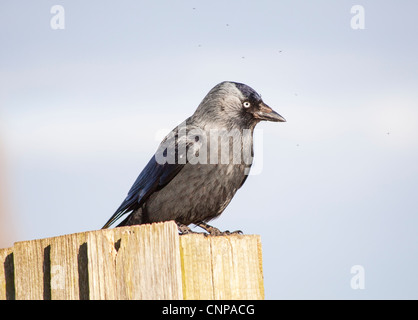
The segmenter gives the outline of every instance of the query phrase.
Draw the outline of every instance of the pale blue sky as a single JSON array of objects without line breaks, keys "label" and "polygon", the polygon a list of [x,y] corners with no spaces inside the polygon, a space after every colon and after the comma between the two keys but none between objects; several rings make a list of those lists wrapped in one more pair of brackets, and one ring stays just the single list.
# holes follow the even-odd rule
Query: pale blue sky
[{"label": "pale blue sky", "polygon": [[[0,132],[8,155],[12,210],[16,235],[15,241],[46,237],[100,228],[123,200],[130,186],[156,149],[161,136],[189,116],[212,87],[223,80],[242,81],[257,90],[266,102],[287,119],[287,123],[262,123],[257,127],[263,131],[263,172],[250,177],[220,218],[212,223],[219,228],[258,234],[262,236],[266,293],[268,299],[293,298],[413,298],[418,299],[418,236],[418,125],[418,19],[418,3],[412,0],[394,1],[236,1],[4,1],[0,4]],[[366,273],[366,290],[353,290],[350,286],[352,265],[363,265]],[[352,30],[350,8],[356,4],[365,6],[366,30]],[[55,3],[65,7],[65,30],[52,30],[50,9]]]}]

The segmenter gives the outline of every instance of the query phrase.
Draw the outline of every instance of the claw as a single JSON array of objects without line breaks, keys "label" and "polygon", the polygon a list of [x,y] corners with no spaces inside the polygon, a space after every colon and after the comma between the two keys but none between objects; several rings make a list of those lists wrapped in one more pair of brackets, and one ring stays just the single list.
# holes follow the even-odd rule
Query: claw
[{"label": "claw", "polygon": [[238,230],[231,232],[230,233],[227,229],[227,231],[224,232],[226,232],[230,235],[235,234],[241,235],[244,233],[240,230]]}]

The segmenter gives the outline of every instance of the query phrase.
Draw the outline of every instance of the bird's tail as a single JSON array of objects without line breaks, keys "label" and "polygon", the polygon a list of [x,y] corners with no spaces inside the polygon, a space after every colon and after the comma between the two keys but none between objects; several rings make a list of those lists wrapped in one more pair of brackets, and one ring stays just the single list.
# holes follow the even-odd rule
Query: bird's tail
[{"label": "bird's tail", "polygon": [[[142,218],[142,208],[140,208],[135,211],[130,213],[122,222],[117,225],[117,227],[127,226],[134,225],[138,225],[143,223]],[[123,215],[119,215],[115,214],[115,215],[111,217],[107,223],[102,227],[102,229],[106,229],[108,228],[122,216]]]},{"label": "bird's tail", "polygon": [[[123,214],[116,212],[106,223],[101,229],[106,229],[108,228],[118,220],[120,219]],[[124,222],[126,219],[123,221]]]}]

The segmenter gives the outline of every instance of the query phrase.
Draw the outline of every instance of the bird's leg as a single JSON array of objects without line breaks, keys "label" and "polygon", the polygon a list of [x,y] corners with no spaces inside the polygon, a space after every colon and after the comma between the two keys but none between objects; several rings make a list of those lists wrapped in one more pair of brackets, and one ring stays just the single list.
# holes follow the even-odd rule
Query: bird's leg
[{"label": "bird's leg", "polygon": [[201,222],[197,224],[196,225],[202,228],[208,232],[211,236],[222,236],[234,234],[242,234],[242,231],[240,230],[236,230],[238,231],[231,232],[227,230],[223,232],[216,228],[212,226],[211,226],[204,222]]},{"label": "bird's leg", "polygon": [[176,222],[176,223],[178,227],[178,229],[181,235],[194,233],[198,233],[193,231],[186,225],[182,224],[178,222]]}]

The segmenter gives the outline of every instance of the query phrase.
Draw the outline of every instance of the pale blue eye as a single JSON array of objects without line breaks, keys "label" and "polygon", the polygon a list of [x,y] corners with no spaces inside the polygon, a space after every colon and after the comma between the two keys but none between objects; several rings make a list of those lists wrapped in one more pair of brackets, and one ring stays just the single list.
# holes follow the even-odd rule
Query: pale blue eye
[{"label": "pale blue eye", "polygon": [[245,108],[249,108],[251,106],[250,102],[246,101],[243,103],[243,105]]}]

